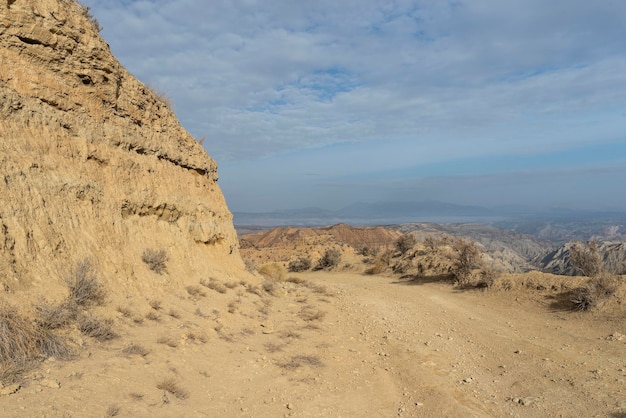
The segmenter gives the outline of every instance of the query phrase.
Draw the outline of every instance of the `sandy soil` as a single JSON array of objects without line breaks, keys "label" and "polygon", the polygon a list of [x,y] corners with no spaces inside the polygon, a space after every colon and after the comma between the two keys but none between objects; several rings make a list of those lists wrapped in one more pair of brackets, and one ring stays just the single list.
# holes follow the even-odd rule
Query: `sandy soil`
[{"label": "sandy soil", "polygon": [[[349,273],[318,272],[294,275],[304,283],[284,282],[266,286],[271,295],[251,285],[238,284],[218,291],[202,287],[204,295],[185,292],[160,297],[161,307],[153,310],[145,299],[112,300],[97,313],[113,319],[120,337],[104,344],[85,336],[77,360],[69,361],[46,360],[41,367],[25,377],[16,393],[0,396],[1,416],[48,417],[210,417],[221,416],[262,417],[505,417],[626,417],[626,323],[623,316],[554,310],[548,301],[517,292],[489,291],[458,292],[448,285],[437,283],[408,284],[397,279]],[[144,353],[124,353],[131,343],[143,349]]]}]

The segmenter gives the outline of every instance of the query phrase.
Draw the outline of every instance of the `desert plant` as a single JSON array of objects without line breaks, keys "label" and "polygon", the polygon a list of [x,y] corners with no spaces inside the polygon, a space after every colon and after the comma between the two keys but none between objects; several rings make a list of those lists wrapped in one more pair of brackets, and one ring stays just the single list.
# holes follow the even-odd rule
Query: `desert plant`
[{"label": "desert plant", "polygon": [[331,249],[327,249],[316,265],[315,270],[329,270],[339,265],[341,261],[341,252],[337,249],[333,248]]},{"label": "desert plant", "polygon": [[281,281],[285,279],[286,275],[286,271],[282,264],[274,262],[275,263],[268,263],[261,266],[258,272],[262,275],[266,277],[274,280]]},{"label": "desert plant", "polygon": [[80,331],[84,334],[94,338],[100,341],[107,341],[119,337],[113,330],[113,321],[109,319],[101,319],[90,313],[84,313],[77,318],[77,324]]},{"label": "desert plant", "polygon": [[111,418],[117,416],[118,416],[121,411],[121,408],[117,405],[110,405],[107,409],[105,413],[105,418]]},{"label": "desert plant", "polygon": [[212,277],[209,280],[201,279],[200,282],[201,285],[217,292],[223,294],[227,293],[227,287],[216,279]]},{"label": "desert plant", "polygon": [[142,261],[147,264],[150,269],[158,274],[161,274],[166,271],[166,262],[168,261],[168,257],[166,251],[162,249],[160,250],[149,249],[145,249],[142,255]]},{"label": "desert plant", "polygon": [[282,368],[293,370],[306,365],[315,368],[319,368],[324,366],[324,363],[317,356],[303,355],[296,355],[291,357],[289,361],[278,363],[278,365]]},{"label": "desert plant", "polygon": [[602,269],[602,259],[598,253],[597,243],[594,241],[590,241],[586,246],[579,242],[576,242],[569,247],[569,259],[572,266],[583,275],[589,277],[595,276],[601,273]]},{"label": "desert plant", "polygon": [[170,393],[180,399],[187,399],[189,395],[188,391],[179,386],[175,379],[171,378],[167,378],[157,383],[156,388],[160,389]]},{"label": "desert plant", "polygon": [[122,353],[128,355],[138,355],[144,357],[150,353],[150,351],[142,346],[138,344],[134,343],[130,343],[122,349]]},{"label": "desert plant", "polygon": [[383,273],[389,266],[393,255],[391,250],[379,254],[373,262],[371,267],[364,272],[367,274],[375,275]]},{"label": "desert plant", "polygon": [[617,291],[619,284],[619,278],[613,275],[604,273],[595,276],[589,279],[585,285],[573,291],[571,301],[574,307],[574,309],[584,311],[592,309],[599,306]]},{"label": "desert plant", "polygon": [[187,286],[186,288],[187,292],[190,296],[194,298],[205,297],[206,293],[198,286]]},{"label": "desert plant", "polygon": [[0,377],[5,381],[13,379],[21,372],[29,368],[43,357],[55,357],[61,359],[71,358],[72,353],[62,339],[47,329],[42,327],[36,322],[30,320],[18,311],[16,307],[0,300],[0,364],[3,370]]},{"label": "desert plant", "polygon": [[310,258],[308,257],[299,257],[298,259],[290,261],[288,266],[288,270],[291,272],[301,272],[309,270],[311,268],[312,262]]},{"label": "desert plant", "polygon": [[475,243],[466,241],[458,238],[452,245],[453,249],[456,253],[456,259],[453,266],[452,272],[458,286],[467,286],[472,278],[472,271],[476,268],[482,267],[480,256],[480,252]]},{"label": "desert plant", "polygon": [[67,326],[76,318],[77,312],[76,305],[72,303],[68,300],[64,301],[57,305],[51,304],[43,299],[41,302],[35,305],[35,310],[37,314],[37,322],[42,328],[49,329],[55,329]]},{"label": "desert plant", "polygon": [[77,264],[66,279],[66,283],[69,290],[68,302],[80,306],[87,306],[93,304],[100,304],[104,302],[105,296],[105,292],[96,275],[94,266],[88,258],[85,258],[77,263]]},{"label": "desert plant", "polygon": [[400,237],[396,240],[394,244],[396,249],[403,255],[411,249],[417,244],[417,240],[414,235],[410,234],[405,234]]}]

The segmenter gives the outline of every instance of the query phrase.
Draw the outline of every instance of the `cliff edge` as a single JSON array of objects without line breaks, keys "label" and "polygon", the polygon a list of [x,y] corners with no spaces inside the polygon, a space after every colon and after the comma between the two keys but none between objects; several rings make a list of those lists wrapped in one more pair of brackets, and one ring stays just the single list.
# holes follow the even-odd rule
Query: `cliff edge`
[{"label": "cliff edge", "polygon": [[[111,292],[122,294],[155,286],[162,287],[191,283],[207,277],[230,277],[244,272],[231,215],[218,185],[217,166],[198,142],[182,128],[166,101],[131,75],[113,56],[107,43],[100,37],[97,23],[85,8],[74,0],[9,0],[0,2],[0,281],[5,291],[36,289],[62,283],[62,277],[79,261],[88,258],[94,263]],[[166,269],[158,275],[141,260],[145,250],[164,251],[167,255]]]}]

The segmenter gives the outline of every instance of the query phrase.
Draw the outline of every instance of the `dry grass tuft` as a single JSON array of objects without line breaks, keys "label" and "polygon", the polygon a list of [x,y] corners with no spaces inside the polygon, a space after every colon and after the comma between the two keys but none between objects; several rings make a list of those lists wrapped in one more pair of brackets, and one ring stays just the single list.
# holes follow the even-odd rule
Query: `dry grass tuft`
[{"label": "dry grass tuft", "polygon": [[113,330],[113,321],[110,319],[102,319],[97,317],[90,313],[81,314],[77,319],[77,324],[80,331],[84,334],[100,341],[108,341],[119,336]]},{"label": "dry grass tuft", "polygon": [[152,310],[146,314],[146,319],[157,322],[161,319],[160,315],[156,312]]},{"label": "dry grass tuft", "polygon": [[149,303],[152,309],[157,310],[157,311],[161,309],[162,305],[161,301],[157,300],[151,300]]},{"label": "dry grass tuft", "polygon": [[268,278],[279,281],[283,281],[286,276],[286,270],[281,264],[273,262],[275,263],[269,263],[262,265],[258,271],[260,274]]},{"label": "dry grass tuft", "polygon": [[284,344],[279,344],[271,342],[265,344],[265,348],[268,353],[274,353],[282,351],[283,351]]},{"label": "dry grass tuft", "polygon": [[189,396],[189,392],[178,385],[175,379],[171,378],[167,378],[157,383],[156,387],[167,392],[171,393],[179,399],[187,399]]},{"label": "dry grass tuft", "polygon": [[133,400],[138,401],[143,399],[145,395],[140,393],[134,392],[132,392],[128,394]]},{"label": "dry grass tuft", "polygon": [[30,320],[19,312],[16,307],[0,301],[0,367],[0,379],[5,382],[14,380],[22,373],[36,364],[38,360],[47,357],[53,357],[61,359],[67,359],[71,357],[72,353],[62,340],[48,329],[42,327],[36,322]]},{"label": "dry grass tuft", "polygon": [[194,298],[205,297],[206,293],[198,286],[187,286],[186,288],[187,292],[190,296]]},{"label": "dry grass tuft", "polygon": [[308,322],[321,320],[326,316],[326,312],[318,309],[310,305],[305,305],[307,306],[303,306],[299,313],[299,317]]},{"label": "dry grass tuft", "polygon": [[201,285],[215,291],[219,293],[225,294],[227,292],[227,288],[220,282],[216,280],[218,279],[213,278],[209,278],[209,280],[208,281],[203,279],[199,281]]},{"label": "dry grass tuft", "polygon": [[129,318],[133,316],[133,312],[128,307],[118,306],[116,310],[124,316],[124,317]]},{"label": "dry grass tuft", "polygon": [[171,308],[168,313],[169,316],[174,318],[176,319],[180,319],[181,317],[181,316],[180,312],[176,311],[175,309]]},{"label": "dry grass tuft", "polygon": [[162,336],[157,339],[157,343],[162,344],[164,344],[172,348],[174,348],[178,346],[179,345],[179,341],[173,337],[169,336]]},{"label": "dry grass tuft", "polygon": [[616,276],[608,274],[601,274],[590,279],[584,286],[574,290],[572,296],[571,302],[576,310],[585,311],[598,307],[603,303],[617,291],[619,284],[619,278]]},{"label": "dry grass tuft", "polygon": [[66,279],[66,283],[69,290],[68,300],[70,304],[74,304],[78,306],[88,306],[92,304],[103,304],[105,297],[105,292],[96,275],[93,265],[90,260],[86,258],[79,262]]},{"label": "dry grass tuft", "polygon": [[126,354],[127,355],[138,355],[144,357],[150,353],[150,351],[144,347],[140,345],[133,343],[131,343],[122,349],[122,353]]},{"label": "dry grass tuft", "polygon": [[303,366],[308,366],[316,368],[324,367],[324,363],[316,356],[300,355],[295,355],[297,356],[292,356],[290,360],[286,362],[278,363],[280,367],[285,369],[292,370],[299,368]]},{"label": "dry grass tuft", "polygon": [[121,411],[121,408],[117,405],[110,405],[107,409],[105,414],[105,418],[111,418],[117,416],[118,416]]},{"label": "dry grass tuft", "polygon": [[44,300],[34,306],[37,314],[37,323],[43,328],[51,330],[64,327],[70,324],[76,318],[77,312],[77,306],[67,301],[65,301],[58,305],[53,305]]},{"label": "dry grass tuft", "polygon": [[168,257],[166,251],[162,249],[160,250],[149,249],[145,249],[142,255],[142,261],[147,264],[150,269],[158,274],[163,274],[166,270],[166,262],[168,261]]}]

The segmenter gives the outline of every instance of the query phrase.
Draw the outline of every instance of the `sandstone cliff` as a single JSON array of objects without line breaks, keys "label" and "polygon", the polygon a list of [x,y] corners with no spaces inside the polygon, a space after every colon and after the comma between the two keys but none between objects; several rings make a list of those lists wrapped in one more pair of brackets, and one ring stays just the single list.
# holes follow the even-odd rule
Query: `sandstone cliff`
[{"label": "sandstone cliff", "polygon": [[[155,286],[167,291],[168,286],[194,282],[209,275],[226,277],[244,273],[231,216],[217,182],[217,166],[199,143],[182,128],[166,102],[126,71],[113,56],[86,9],[74,0],[9,0],[0,2],[0,281],[6,291],[31,289],[36,292],[62,282],[62,277],[77,261],[88,257],[96,264],[105,284],[118,295]],[[141,261],[145,249],[165,250],[169,257],[166,273],[158,275]]]}]

